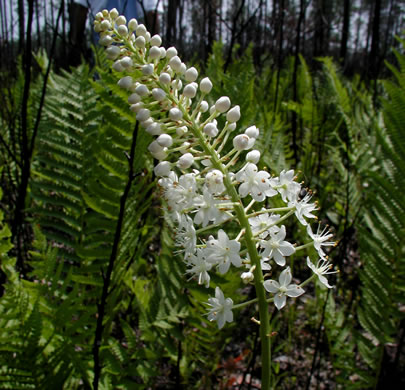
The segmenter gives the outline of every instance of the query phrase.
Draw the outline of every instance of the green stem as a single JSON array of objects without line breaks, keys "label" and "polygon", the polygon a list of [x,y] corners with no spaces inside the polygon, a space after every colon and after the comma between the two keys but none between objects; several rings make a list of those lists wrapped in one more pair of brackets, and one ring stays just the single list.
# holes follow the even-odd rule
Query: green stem
[{"label": "green stem", "polygon": [[224,184],[228,194],[234,204],[234,211],[242,229],[245,230],[244,238],[247,249],[251,260],[251,264],[257,266],[253,272],[256,294],[259,306],[260,326],[260,331],[262,358],[262,390],[269,390],[271,383],[271,340],[269,336],[271,332],[270,325],[268,307],[265,290],[263,286],[263,273],[261,267],[260,258],[257,252],[256,247],[255,240],[243,205],[234,185],[232,183],[226,168],[219,159],[213,148],[205,142],[205,139],[198,125],[190,117],[187,112],[183,112],[184,119],[190,123],[193,134],[198,138],[205,153],[211,156],[212,166],[222,172],[224,176]]}]

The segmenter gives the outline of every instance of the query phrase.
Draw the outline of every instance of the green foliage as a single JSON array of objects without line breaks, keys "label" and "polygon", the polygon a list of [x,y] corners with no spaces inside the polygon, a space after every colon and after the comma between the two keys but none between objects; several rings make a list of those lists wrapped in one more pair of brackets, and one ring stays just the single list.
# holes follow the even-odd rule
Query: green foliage
[{"label": "green foliage", "polygon": [[[362,342],[362,355],[369,365],[379,374],[381,370],[382,356],[385,344],[394,340],[397,336],[400,323],[404,316],[397,308],[405,303],[403,292],[405,288],[405,248],[404,244],[405,232],[405,207],[403,191],[405,184],[405,146],[403,134],[403,125],[405,118],[405,71],[404,56],[396,53],[401,67],[399,72],[392,67],[397,83],[386,81],[384,85],[389,98],[383,102],[384,127],[380,127],[376,135],[377,147],[374,151],[375,159],[374,169],[368,171],[364,179],[368,187],[366,201],[369,206],[364,212],[359,229],[360,252],[364,262],[364,267],[361,271],[360,276],[362,287],[361,293],[362,297],[358,312],[358,319],[365,332]],[[377,375],[376,382],[380,379]]]}]

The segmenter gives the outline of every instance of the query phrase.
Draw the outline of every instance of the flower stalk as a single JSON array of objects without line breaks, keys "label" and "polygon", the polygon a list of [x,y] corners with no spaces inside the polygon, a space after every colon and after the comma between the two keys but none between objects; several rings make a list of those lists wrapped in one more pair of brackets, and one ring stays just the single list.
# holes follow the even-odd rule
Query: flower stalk
[{"label": "flower stalk", "polygon": [[[262,389],[271,389],[271,332],[269,314],[269,303],[273,303],[280,310],[286,305],[287,297],[297,298],[304,293],[303,287],[317,276],[326,287],[330,287],[324,275],[331,272],[322,246],[332,246],[330,233],[324,230],[314,234],[307,219],[315,218],[316,203],[310,203],[311,195],[300,199],[301,184],[297,182],[293,170],[283,171],[277,177],[264,170],[259,170],[260,151],[252,149],[261,131],[254,125],[241,132],[237,123],[241,116],[239,105],[232,108],[230,98],[224,95],[214,102],[210,96],[212,83],[207,76],[197,83],[198,73],[194,67],[189,68],[180,60],[174,47],[166,49],[160,46],[162,41],[158,35],[153,36],[133,18],[129,22],[114,9],[97,14],[94,27],[100,34],[100,44],[106,46],[107,57],[114,61],[112,67],[121,77],[117,84],[128,92],[128,103],[141,127],[156,139],[147,147],[152,156],[159,161],[154,169],[162,195],[167,203],[167,214],[176,226],[176,245],[187,267],[188,277],[210,288],[210,273],[235,274],[246,265],[250,271],[241,273],[241,283],[254,284],[256,299],[235,305],[232,298],[226,297],[219,286],[215,286],[215,296],[208,299],[208,320],[216,322],[220,329],[233,320],[233,309],[239,309],[253,303],[258,303],[260,332],[262,365]],[[283,268],[291,255],[314,246],[321,259],[316,266],[307,258],[307,264],[313,275],[300,285],[292,283],[290,267]],[[289,243],[285,221],[294,217],[305,227],[311,241],[300,245]],[[286,206],[265,208],[263,204],[271,203],[272,197],[279,197]],[[264,272],[279,273],[279,280],[264,280]]]}]

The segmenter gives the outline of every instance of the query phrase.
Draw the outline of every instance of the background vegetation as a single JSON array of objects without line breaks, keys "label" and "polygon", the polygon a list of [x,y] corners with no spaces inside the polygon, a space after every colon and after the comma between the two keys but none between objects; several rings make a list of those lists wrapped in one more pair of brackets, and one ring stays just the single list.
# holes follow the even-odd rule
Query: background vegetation
[{"label": "background vegetation", "polygon": [[[202,315],[206,309],[202,303],[214,292],[187,281],[181,259],[176,257],[171,226],[164,218],[152,171],[154,162],[145,150],[151,139],[137,124],[126,102],[126,95],[116,84],[118,78],[97,47],[92,54],[92,65],[67,66],[70,52],[67,1],[2,2],[2,6],[0,142],[0,389],[89,389],[194,389],[259,388],[260,371],[258,328],[250,319],[255,313],[254,307],[235,314],[236,321],[220,331]],[[400,1],[230,1],[169,1],[164,2],[165,12],[159,19],[165,47],[173,44],[214,83],[215,97],[227,95],[242,108],[241,127],[255,123],[261,130],[260,148],[264,162],[273,173],[293,167],[319,200],[321,222],[329,225],[339,243],[329,255],[340,272],[332,283],[336,286],[331,292],[317,287],[279,313],[272,309],[274,357],[272,365],[280,389],[362,389],[403,388],[405,375],[404,339],[405,335],[405,136],[405,66],[404,43],[400,38],[403,21]],[[227,275],[224,291],[240,288],[239,302],[249,298],[253,290]],[[296,260],[293,273],[301,280],[307,270]],[[294,232],[299,237],[301,226],[295,226]],[[18,13],[8,12],[12,5]]]}]

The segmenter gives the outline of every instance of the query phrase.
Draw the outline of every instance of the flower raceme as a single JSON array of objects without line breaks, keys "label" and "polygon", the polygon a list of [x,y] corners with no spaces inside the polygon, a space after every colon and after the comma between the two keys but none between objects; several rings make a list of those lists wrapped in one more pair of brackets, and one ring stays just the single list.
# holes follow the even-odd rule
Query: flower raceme
[{"label": "flower raceme", "polygon": [[[183,63],[174,47],[166,49],[161,46],[162,40],[158,35],[151,36],[144,26],[132,18],[129,22],[114,9],[110,11],[104,10],[96,15],[93,29],[100,34],[100,44],[106,47],[106,57],[113,61],[112,68],[121,76],[117,84],[128,92],[128,105],[143,129],[154,138],[147,149],[158,162],[154,170],[167,207],[167,213],[176,225],[176,241],[187,267],[187,274],[208,288],[211,282],[210,273],[217,272],[223,275],[229,272],[239,272],[243,283],[254,283],[257,292],[263,289],[274,295],[274,303],[279,310],[286,305],[286,296],[298,298],[304,291],[301,287],[290,283],[292,279],[290,268],[281,269],[287,264],[288,258],[300,249],[314,246],[322,260],[316,268],[308,258],[308,266],[326,287],[330,287],[323,274],[329,273],[330,266],[321,247],[331,245],[329,232],[313,234],[308,220],[316,217],[313,213],[317,208],[309,195],[300,200],[301,184],[297,182],[293,170],[282,171],[279,176],[273,176],[266,170],[259,170],[260,152],[253,147],[261,132],[255,125],[241,131],[236,131],[241,114],[239,105],[233,106],[227,95],[214,100],[209,95],[213,86],[208,76],[198,81],[198,71],[193,67],[188,67]],[[225,297],[219,286],[215,287],[215,298],[209,298],[208,320],[216,321],[219,328],[233,320],[233,300]],[[295,216],[302,225],[308,226],[309,241],[300,247],[288,241],[285,219]],[[264,281],[263,271],[277,272],[279,268],[280,272],[279,282],[272,280]],[[280,208],[266,208],[263,203],[270,204],[274,197],[286,205]],[[267,310],[267,301],[260,299],[260,316]]]}]

